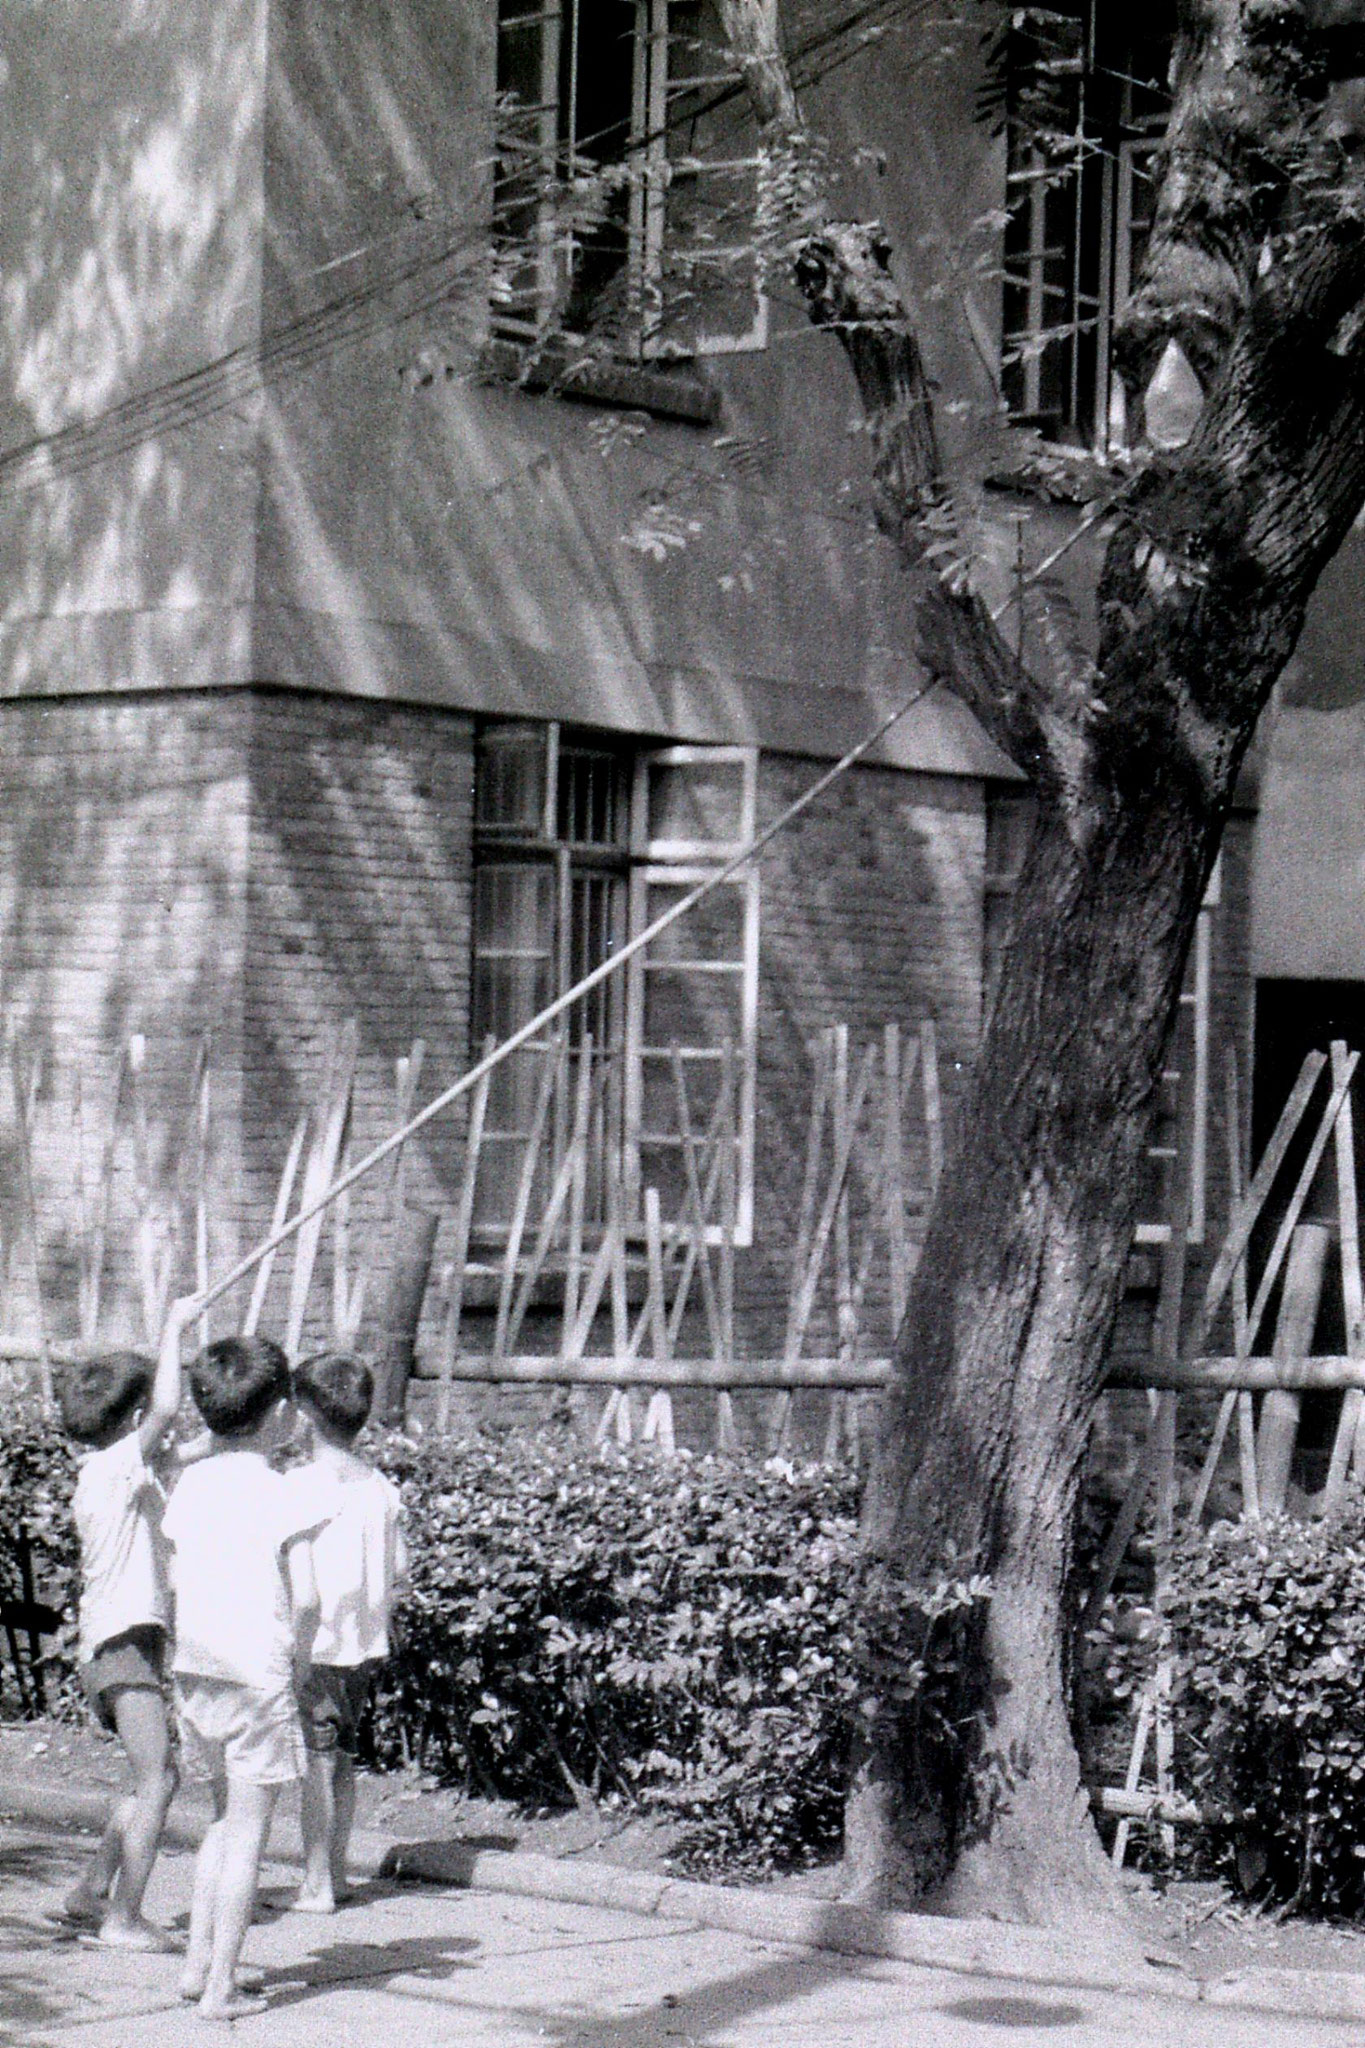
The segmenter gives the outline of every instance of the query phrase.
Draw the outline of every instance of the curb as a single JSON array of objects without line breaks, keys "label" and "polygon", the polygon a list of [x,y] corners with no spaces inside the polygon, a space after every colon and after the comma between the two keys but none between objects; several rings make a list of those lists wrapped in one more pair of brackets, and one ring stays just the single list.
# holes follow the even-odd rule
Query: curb
[{"label": "curb", "polygon": [[[0,1774],[0,1817],[16,1818],[65,1830],[102,1833],[111,1805],[109,1794],[81,1791]],[[207,1803],[178,1795],[172,1804],[162,1835],[163,1845],[193,1851],[198,1849],[213,1816]],[[356,1829],[352,1837],[350,1863],[359,1874],[374,1878],[392,1847],[392,1838]],[[272,1824],[265,1861],[302,1865],[303,1853],[298,1823],[279,1815]]]},{"label": "curb", "polygon": [[[365,1876],[557,1901],[669,1920],[803,1948],[886,1959],[963,1975],[1077,1990],[1102,1991],[1325,2020],[1365,2021],[1365,1974],[1266,1967],[1203,1982],[1171,1966],[1116,1963],[1112,1954],[1060,1934],[992,1921],[939,1918],[656,1876],[599,1863],[576,1863],[532,1853],[478,1850],[450,1841],[402,1841],[358,1830],[352,1839],[352,1863]],[[0,1814],[61,1829],[101,1830],[108,1812],[108,1797],[0,1775]],[[197,1849],[211,1818],[207,1807],[176,1799],[163,1838],[178,1848]],[[283,1819],[272,1828],[268,1860],[299,1864],[302,1854],[297,1824]]]}]

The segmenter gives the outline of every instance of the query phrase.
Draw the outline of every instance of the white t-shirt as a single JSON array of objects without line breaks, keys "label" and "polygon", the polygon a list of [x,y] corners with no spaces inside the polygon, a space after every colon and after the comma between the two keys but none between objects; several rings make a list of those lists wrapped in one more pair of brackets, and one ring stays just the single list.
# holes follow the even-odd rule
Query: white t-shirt
[{"label": "white t-shirt", "polygon": [[170,1626],[170,1599],[161,1523],[165,1500],[160,1484],[144,1459],[137,1427],[113,1444],[86,1453],[81,1460],[73,1500],[73,1514],[81,1548],[82,1586],[79,1614],[79,1655],[87,1662],[102,1643],[136,1626]]},{"label": "white t-shirt", "polygon": [[184,1470],[171,1495],[162,1525],[172,1547],[171,1580],[175,1598],[174,1672],[229,1680],[271,1694],[287,1688],[292,1678],[294,1624],[285,1553],[291,1541],[322,1528],[335,1509],[308,1468],[281,1474],[271,1469],[260,1451],[219,1451]]},{"label": "white t-shirt", "polygon": [[406,1571],[407,1559],[401,1523],[402,1503],[396,1488],[383,1474],[373,1470],[346,1472],[314,1467],[336,1509],[330,1521],[310,1542],[319,1600],[320,1623],[309,1654],[313,1664],[353,1666],[389,1655],[388,1623],[396,1587]]}]

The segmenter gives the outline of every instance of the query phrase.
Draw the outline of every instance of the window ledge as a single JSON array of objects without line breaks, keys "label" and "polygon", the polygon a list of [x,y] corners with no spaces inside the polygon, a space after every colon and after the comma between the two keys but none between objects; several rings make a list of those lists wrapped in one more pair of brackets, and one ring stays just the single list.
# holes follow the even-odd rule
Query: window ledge
[{"label": "window ledge", "polygon": [[494,339],[484,346],[479,367],[486,381],[510,385],[530,393],[549,393],[560,398],[646,411],[658,417],[700,425],[713,425],[720,416],[720,395],[716,388],[695,374],[598,359],[577,360],[563,344],[546,344],[533,350],[511,341]]}]

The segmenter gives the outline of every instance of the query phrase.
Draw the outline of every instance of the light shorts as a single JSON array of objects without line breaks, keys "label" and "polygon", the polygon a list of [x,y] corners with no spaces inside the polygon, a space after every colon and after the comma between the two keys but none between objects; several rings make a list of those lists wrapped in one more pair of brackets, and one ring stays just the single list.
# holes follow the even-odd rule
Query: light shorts
[{"label": "light shorts", "polygon": [[307,1767],[297,1705],[291,1690],[272,1695],[235,1682],[192,1674],[175,1674],[175,1700],[180,1733],[182,1773],[189,1778],[234,1781],[261,1786],[284,1784],[303,1777]]}]

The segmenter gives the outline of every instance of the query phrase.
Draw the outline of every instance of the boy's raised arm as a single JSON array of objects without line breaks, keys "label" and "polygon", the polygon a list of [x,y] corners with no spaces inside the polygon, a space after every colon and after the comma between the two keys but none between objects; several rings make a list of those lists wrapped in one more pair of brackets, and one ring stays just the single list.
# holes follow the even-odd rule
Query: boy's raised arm
[{"label": "boy's raised arm", "polygon": [[150,1458],[160,1446],[178,1413],[181,1397],[181,1349],[185,1327],[198,1311],[197,1296],[185,1296],[172,1301],[164,1325],[150,1401],[139,1428],[139,1437],[144,1458]]}]

